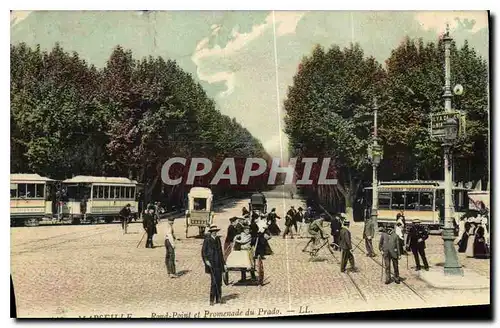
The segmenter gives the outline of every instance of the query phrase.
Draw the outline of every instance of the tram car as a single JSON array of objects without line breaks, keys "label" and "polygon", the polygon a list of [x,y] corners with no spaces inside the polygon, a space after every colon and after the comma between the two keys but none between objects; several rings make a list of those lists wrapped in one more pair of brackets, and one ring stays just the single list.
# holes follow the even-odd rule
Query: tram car
[{"label": "tram car", "polygon": [[37,174],[10,174],[10,208],[11,226],[37,226],[43,218],[52,218],[55,211],[55,191],[55,181],[49,178],[41,176]]},{"label": "tram car", "polygon": [[186,231],[185,229],[186,238],[188,238],[188,233],[189,227],[194,226],[198,227],[199,232],[198,236],[203,236],[207,227],[208,227],[212,224],[215,213],[214,214],[212,210],[213,202],[213,194],[209,188],[199,187],[192,187],[188,195],[188,209],[186,212]]},{"label": "tram car", "polygon": [[[443,215],[444,207],[443,203],[444,195],[444,181],[430,181],[416,180],[414,181],[394,181],[380,182],[378,189],[378,226],[394,226],[397,214],[403,212],[406,222],[410,223],[417,218],[420,220],[421,224],[426,226],[431,230],[438,230],[443,227],[444,223]],[[453,186],[454,218],[457,223],[468,209],[468,193],[470,190],[466,188]],[[372,187],[365,188],[367,200],[371,203],[372,195]]]},{"label": "tram car", "polygon": [[128,204],[132,205],[130,208],[133,217],[137,218],[138,214],[138,204],[136,196],[138,191],[139,185],[136,181],[121,177],[76,176],[62,182],[63,194],[63,199],[60,203],[59,212],[63,220],[69,219],[73,224],[86,223],[95,223],[102,219],[107,223],[110,223],[116,219],[119,219],[119,211]]}]

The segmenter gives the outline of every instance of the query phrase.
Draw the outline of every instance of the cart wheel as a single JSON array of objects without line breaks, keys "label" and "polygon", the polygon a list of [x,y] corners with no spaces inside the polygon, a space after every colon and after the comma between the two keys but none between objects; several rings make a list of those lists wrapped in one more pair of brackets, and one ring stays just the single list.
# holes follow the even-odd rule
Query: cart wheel
[{"label": "cart wheel", "polygon": [[259,256],[257,260],[256,267],[257,265],[258,283],[261,287],[262,286],[264,282],[264,269],[263,262],[260,256]]}]

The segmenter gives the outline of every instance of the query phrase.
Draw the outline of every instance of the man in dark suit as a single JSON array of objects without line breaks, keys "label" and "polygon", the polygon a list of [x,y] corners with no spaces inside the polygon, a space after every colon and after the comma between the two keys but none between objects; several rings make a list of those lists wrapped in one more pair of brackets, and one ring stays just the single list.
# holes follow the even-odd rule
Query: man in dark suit
[{"label": "man in dark suit", "polygon": [[333,237],[333,248],[338,251],[340,250],[339,246],[339,241],[340,231],[342,227],[342,224],[338,214],[335,214],[331,222],[331,234]]},{"label": "man in dark suit", "polygon": [[383,255],[385,270],[386,277],[385,284],[391,284],[391,261],[394,268],[395,281],[398,285],[401,281],[399,275],[399,271],[398,262],[401,255],[399,245],[399,237],[396,232],[391,229],[385,229],[381,228],[381,235],[379,245],[379,250]]},{"label": "man in dark suit", "polygon": [[339,238],[339,245],[342,251],[341,256],[341,272],[345,272],[348,260],[352,271],[357,271],[355,264],[354,257],[352,253],[351,233],[347,228],[349,224],[348,220],[343,220],[343,226],[340,231]]},{"label": "man in dark suit", "polygon": [[372,241],[375,235],[375,230],[374,223],[371,217],[371,208],[370,210],[366,210],[367,215],[365,217],[364,226],[363,237],[365,241],[365,247],[367,252],[366,256],[371,257],[375,257],[376,255],[373,248],[373,244]]},{"label": "man in dark suit", "polygon": [[217,233],[220,229],[216,225],[212,225],[208,231],[209,235],[204,240],[202,248],[202,259],[205,265],[205,272],[211,275],[210,301],[210,305],[214,305],[214,303],[222,304],[222,275],[226,268],[220,239],[217,235]]},{"label": "man in dark suit", "polygon": [[425,251],[426,246],[425,244],[425,240],[428,239],[428,232],[424,226],[420,225],[420,219],[414,219],[409,231],[406,242],[407,250],[411,250],[414,256],[416,267],[416,271],[422,270],[421,269],[419,254],[422,259],[424,265],[424,269],[427,271],[429,270],[429,266],[426,258]]},{"label": "man in dark suit", "polygon": [[148,208],[147,213],[143,215],[143,227],[147,233],[147,237],[146,248],[153,248],[153,237],[156,232],[156,222],[154,216],[154,207],[155,206],[151,205]]}]

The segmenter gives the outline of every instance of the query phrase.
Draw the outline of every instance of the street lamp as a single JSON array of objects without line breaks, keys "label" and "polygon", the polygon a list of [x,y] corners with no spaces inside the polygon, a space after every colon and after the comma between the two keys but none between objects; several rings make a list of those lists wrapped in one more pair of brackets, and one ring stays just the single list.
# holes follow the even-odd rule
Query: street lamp
[{"label": "street lamp", "polygon": [[371,220],[374,226],[378,228],[378,221],[377,223],[378,215],[378,166],[381,161],[383,153],[382,147],[378,144],[377,127],[377,112],[378,110],[377,101],[375,97],[374,102],[374,125],[373,144],[369,150],[369,158],[371,159],[373,171],[372,186],[372,199]]},{"label": "street lamp", "polygon": [[[444,153],[444,166],[445,200],[444,204],[445,214],[445,220],[442,235],[444,246],[445,258],[444,275],[463,275],[463,270],[459,263],[456,249],[454,243],[455,237],[453,223],[453,212],[454,208],[452,194],[452,147],[457,138],[458,132],[458,123],[455,118],[449,117],[443,124],[443,137],[442,137]],[[452,96],[450,82],[451,78],[450,63],[450,50],[452,39],[449,34],[449,28],[448,25],[443,39],[445,48],[445,83],[443,96],[445,105],[445,113],[452,114],[451,100]]]}]

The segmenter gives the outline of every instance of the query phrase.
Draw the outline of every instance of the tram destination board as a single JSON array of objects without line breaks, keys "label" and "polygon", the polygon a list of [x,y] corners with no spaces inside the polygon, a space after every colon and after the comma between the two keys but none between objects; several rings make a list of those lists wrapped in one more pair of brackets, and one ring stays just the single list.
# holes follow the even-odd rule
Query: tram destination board
[{"label": "tram destination board", "polygon": [[450,118],[456,118],[459,123],[459,135],[465,134],[465,113],[460,112],[455,110],[450,112],[443,112],[431,114],[431,125],[430,127],[431,137],[435,139],[441,139],[445,137],[444,123]]}]

